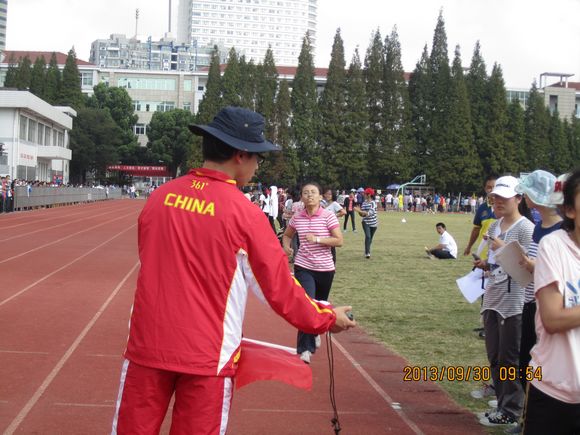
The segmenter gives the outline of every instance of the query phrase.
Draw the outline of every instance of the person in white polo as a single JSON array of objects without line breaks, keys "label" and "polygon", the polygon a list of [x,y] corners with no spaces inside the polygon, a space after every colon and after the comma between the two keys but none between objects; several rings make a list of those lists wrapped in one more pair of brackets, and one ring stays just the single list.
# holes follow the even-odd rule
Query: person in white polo
[{"label": "person in white polo", "polygon": [[430,258],[434,257],[440,259],[457,259],[457,245],[453,237],[446,231],[446,227],[444,223],[440,222],[436,224],[436,232],[440,235],[439,244],[434,247],[430,249],[425,247],[427,254]]}]

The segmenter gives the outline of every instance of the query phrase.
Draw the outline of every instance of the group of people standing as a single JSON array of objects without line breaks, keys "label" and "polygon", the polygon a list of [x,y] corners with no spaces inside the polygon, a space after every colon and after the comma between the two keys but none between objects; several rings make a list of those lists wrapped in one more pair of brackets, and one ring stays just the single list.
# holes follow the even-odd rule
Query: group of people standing
[{"label": "group of people standing", "polygon": [[[511,426],[512,433],[539,434],[553,433],[564,434],[580,433],[580,170],[559,179],[546,171],[538,170],[521,179],[510,176],[490,177],[485,181],[490,202],[480,206],[474,220],[474,227],[464,254],[468,256],[479,237],[481,241],[475,254],[474,266],[483,270],[487,281],[481,307],[487,356],[490,366],[493,383],[486,391],[494,391],[498,405],[481,415],[480,422],[487,426]],[[496,252],[511,242],[517,242],[526,254],[519,264],[534,273],[534,281],[528,286],[522,285],[512,278],[496,260]],[[527,208],[535,208],[542,219],[534,225]]]},{"label": "group of people standing", "polygon": [[15,181],[11,181],[10,177],[11,176],[7,175],[0,178],[0,213],[7,213],[13,211],[14,205],[14,195]]},{"label": "group of people standing", "polygon": [[[331,249],[342,246],[343,236],[337,216],[340,212],[362,215],[365,234],[365,257],[370,259],[370,248],[377,225],[374,190],[366,189],[363,200],[338,203],[314,181],[303,185],[285,229],[282,250],[262,211],[243,198],[238,188],[249,183],[266,153],[280,148],[264,139],[265,122],[260,114],[238,107],[226,107],[207,125],[190,125],[191,132],[202,136],[203,166],[157,188],[142,210],[138,221],[140,268],[112,430],[112,434],[158,434],[171,400],[175,397],[170,433],[181,434],[195,433],[226,434],[238,362],[245,357],[242,347],[242,327],[247,296],[250,290],[298,330],[297,352],[306,364],[316,350],[319,334],[344,331],[355,326],[349,306],[333,307],[327,301],[336,268]],[[474,264],[489,275],[482,307],[487,351],[498,407],[480,420],[487,425],[498,426],[516,423],[521,416],[524,396],[518,377],[507,379],[505,369],[514,367],[528,379],[524,434],[580,434],[580,170],[559,181],[541,176],[519,180],[509,176],[498,178],[490,191],[492,215],[477,215],[477,236],[463,253],[468,255],[478,236],[483,239]],[[495,262],[494,252],[510,241],[517,241],[528,255],[522,266],[534,270],[535,330],[537,337],[528,366],[523,367],[521,360],[523,317],[526,291]],[[546,207],[542,216],[545,222],[535,226],[521,214],[519,206],[526,200],[531,206]],[[290,273],[287,255],[294,257],[294,279]],[[194,201],[208,205],[204,210],[190,207]],[[558,220],[550,209],[558,207],[563,220]],[[300,246],[291,245],[296,234]],[[490,223],[482,234],[485,219]]]}]

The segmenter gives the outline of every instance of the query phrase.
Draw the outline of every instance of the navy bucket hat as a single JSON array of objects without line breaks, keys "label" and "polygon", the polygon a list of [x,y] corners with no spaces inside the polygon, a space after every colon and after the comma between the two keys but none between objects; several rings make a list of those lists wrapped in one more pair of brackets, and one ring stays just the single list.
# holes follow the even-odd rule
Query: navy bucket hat
[{"label": "navy bucket hat", "polygon": [[228,106],[220,111],[215,117],[212,122],[207,125],[190,125],[189,128],[192,133],[203,136],[208,135],[216,138],[228,145],[239,150],[256,153],[260,152],[277,151],[282,150],[279,146],[266,140],[264,136],[265,122],[263,116],[248,109],[237,107]]}]

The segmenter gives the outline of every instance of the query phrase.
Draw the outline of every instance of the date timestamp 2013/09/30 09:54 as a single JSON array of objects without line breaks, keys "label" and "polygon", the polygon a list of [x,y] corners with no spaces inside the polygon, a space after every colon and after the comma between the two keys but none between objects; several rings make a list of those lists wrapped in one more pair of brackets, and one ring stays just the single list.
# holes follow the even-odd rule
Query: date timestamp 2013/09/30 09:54
[{"label": "date timestamp 2013/09/30 09:54", "polygon": [[[454,381],[465,382],[469,381],[486,382],[492,379],[490,366],[405,366],[403,370],[403,381]],[[529,381],[542,379],[542,368],[529,366],[521,368],[511,366],[507,367],[499,367],[498,381],[509,381],[524,380]]]}]

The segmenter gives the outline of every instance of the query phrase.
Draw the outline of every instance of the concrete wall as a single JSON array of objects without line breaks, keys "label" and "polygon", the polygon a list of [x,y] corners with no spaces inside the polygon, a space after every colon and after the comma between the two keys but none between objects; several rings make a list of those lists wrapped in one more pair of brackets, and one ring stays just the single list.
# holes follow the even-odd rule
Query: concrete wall
[{"label": "concrete wall", "polygon": [[544,101],[546,106],[550,108],[551,111],[557,110],[561,119],[566,119],[570,120],[575,111],[576,99],[576,90],[572,88],[550,87],[544,87]]}]

